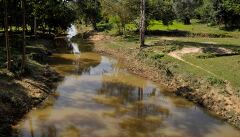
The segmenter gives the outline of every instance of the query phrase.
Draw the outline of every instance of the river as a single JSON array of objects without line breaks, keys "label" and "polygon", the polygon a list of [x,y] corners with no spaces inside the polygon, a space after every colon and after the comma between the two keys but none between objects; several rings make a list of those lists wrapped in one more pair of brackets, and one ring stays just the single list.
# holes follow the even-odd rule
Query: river
[{"label": "river", "polygon": [[[73,50],[70,52],[58,52],[52,56],[49,60],[50,65],[65,76],[64,80],[58,84],[55,95],[50,96],[40,107],[28,113],[24,119],[20,122],[17,131],[18,135],[24,137],[240,137],[240,131],[220,120],[196,105],[180,97],[174,95],[158,84],[129,73],[118,60],[105,56],[93,52],[91,43],[87,41],[79,41],[71,44],[72,48],[65,48]],[[78,33],[73,25],[69,30],[69,34],[68,39],[69,39]]]}]

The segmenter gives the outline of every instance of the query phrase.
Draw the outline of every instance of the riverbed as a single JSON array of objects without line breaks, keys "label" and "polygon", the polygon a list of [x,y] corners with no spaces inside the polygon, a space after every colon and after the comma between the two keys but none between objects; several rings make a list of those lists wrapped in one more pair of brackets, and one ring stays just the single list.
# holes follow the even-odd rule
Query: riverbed
[{"label": "riverbed", "polygon": [[208,112],[194,104],[180,97],[178,97],[161,85],[132,74],[127,71],[123,64],[117,60],[110,57],[98,54],[92,51],[92,46],[91,42],[85,41],[71,42],[70,40],[77,32],[73,25],[69,30],[69,34],[68,38],[71,44],[65,46],[70,48],[63,48],[67,51],[61,49],[49,58],[49,64],[65,77],[63,81],[59,83],[55,95],[50,96],[40,107],[28,113],[24,119],[17,125],[17,135],[25,137],[118,137],[240,137],[240,131],[226,123],[215,117]]}]

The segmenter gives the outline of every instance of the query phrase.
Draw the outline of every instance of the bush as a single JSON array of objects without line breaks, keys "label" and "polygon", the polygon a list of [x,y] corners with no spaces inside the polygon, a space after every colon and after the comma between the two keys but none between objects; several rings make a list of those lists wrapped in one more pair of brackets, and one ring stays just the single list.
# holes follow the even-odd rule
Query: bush
[{"label": "bush", "polygon": [[215,58],[217,56],[215,54],[209,53],[203,53],[205,54],[198,55],[197,58],[202,59]]},{"label": "bush", "polygon": [[225,81],[221,79],[219,79],[215,77],[210,76],[210,77],[207,78],[207,80],[211,85],[215,85],[219,86],[225,84]]},{"label": "bush", "polygon": [[165,54],[161,52],[157,53],[153,53],[150,57],[151,59],[155,59],[156,60],[160,59],[165,56]]}]

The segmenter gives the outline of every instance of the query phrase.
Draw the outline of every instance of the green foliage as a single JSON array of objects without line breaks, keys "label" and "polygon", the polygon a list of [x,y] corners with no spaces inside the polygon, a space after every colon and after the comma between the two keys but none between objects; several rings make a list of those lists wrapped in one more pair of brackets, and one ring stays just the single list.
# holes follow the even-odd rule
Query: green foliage
[{"label": "green foliage", "polygon": [[224,24],[226,28],[236,28],[240,29],[240,1],[236,0],[214,0],[213,4],[216,12],[216,17],[218,22]]},{"label": "green foliage", "polygon": [[196,15],[195,10],[202,4],[202,0],[173,0],[174,2],[173,6],[176,14],[177,14],[177,17],[183,21],[185,25],[187,25],[191,24],[190,20]]},{"label": "green foliage", "polygon": [[[72,6],[70,1],[46,0],[40,0],[42,1],[36,0],[26,0],[26,22],[28,26],[30,26],[31,30],[33,30],[34,24],[34,18],[36,18],[37,23],[37,27],[41,27],[44,30],[48,29],[50,31],[56,32],[58,28],[59,29],[66,30],[76,18],[76,11],[74,7]],[[22,24],[22,18],[21,0],[8,0],[8,14],[9,16],[8,21],[10,26],[15,26],[17,30],[20,30],[20,28]],[[0,4],[0,11],[1,9],[0,16],[0,27],[3,27],[3,15],[4,11],[3,4]]]},{"label": "green foliage", "polygon": [[150,58],[156,60],[160,59],[165,56],[165,54],[161,52],[157,52],[159,53],[153,53]]},{"label": "green foliage", "polygon": [[148,11],[149,20],[161,20],[163,24],[167,26],[172,24],[173,20],[175,19],[175,15],[174,10],[172,5],[173,5],[172,1],[170,0],[153,0],[149,2],[149,6]]},{"label": "green foliage", "polygon": [[216,25],[216,21],[214,15],[215,17],[214,12],[214,10],[212,1],[206,0],[204,0],[204,1],[203,5],[196,10],[197,14],[201,19],[202,22],[209,23],[212,25]]},{"label": "green foliage", "polygon": [[[105,18],[111,22],[117,27],[119,35],[120,34],[124,34],[127,30],[126,26],[131,23],[132,25],[133,23],[138,30],[139,28],[139,18],[140,12],[139,8],[140,2],[139,0],[103,0],[101,4],[102,4],[103,14]],[[147,28],[150,24],[151,20],[155,20],[162,21],[164,25],[171,25],[173,21],[175,18],[175,13],[174,13],[171,0],[148,0],[150,1],[146,1],[146,26]]]},{"label": "green foliage", "polygon": [[79,19],[83,21],[87,24],[89,22],[90,22],[95,30],[97,30],[97,23],[99,23],[102,19],[101,11],[102,9],[101,5],[100,0],[78,0],[76,1],[78,5],[78,16],[81,18]]},{"label": "green foliage", "polygon": [[212,85],[220,86],[225,84],[225,81],[221,79],[215,78],[217,77],[209,76],[207,79],[208,82]]},{"label": "green foliage", "polygon": [[216,55],[211,53],[203,53],[205,54],[198,55],[197,58],[202,59],[212,58],[216,57]]},{"label": "green foliage", "polygon": [[111,23],[115,24],[118,30],[118,33],[121,34],[125,33],[126,29],[126,24],[127,24],[134,21],[134,20],[138,18],[139,15],[137,15],[138,13],[138,7],[136,10],[136,6],[138,6],[138,1],[136,0],[103,0],[101,4],[102,4],[103,10],[103,14]]},{"label": "green foliage", "polygon": [[202,20],[202,21],[211,23],[212,24],[216,24],[216,23],[221,25],[222,24],[224,25],[226,29],[240,29],[240,1],[238,0],[204,0],[204,2],[203,6],[199,9],[198,8],[198,12]]}]

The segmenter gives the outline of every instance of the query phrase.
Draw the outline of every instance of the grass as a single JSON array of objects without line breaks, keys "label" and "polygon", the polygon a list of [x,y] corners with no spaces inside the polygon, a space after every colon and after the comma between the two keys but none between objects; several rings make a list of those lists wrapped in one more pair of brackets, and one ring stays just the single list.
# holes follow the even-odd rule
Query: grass
[{"label": "grass", "polygon": [[[240,32],[239,30],[231,31],[227,31],[223,29],[222,29],[218,26],[210,26],[207,24],[199,23],[199,21],[197,20],[192,20],[192,24],[190,25],[184,25],[183,23],[176,21],[174,21],[172,25],[167,26],[163,25],[161,21],[157,21],[153,20],[154,21],[151,21],[149,26],[148,29],[148,30],[153,31],[159,31],[157,30],[166,31],[171,31],[176,30],[190,33],[203,34],[210,34],[221,35],[228,36],[236,38],[240,38]],[[126,25],[126,27],[129,31],[133,31],[137,29],[136,28],[134,24],[130,24]]]},{"label": "grass", "polygon": [[169,39],[171,39],[175,41],[184,42],[188,42],[203,43],[213,43],[217,45],[224,45],[225,47],[230,46],[235,46],[240,48],[240,38],[203,38],[199,37],[201,38],[184,37],[169,37]]},{"label": "grass", "polygon": [[185,55],[184,58],[187,61],[199,66],[212,72],[221,78],[229,81],[233,86],[240,87],[240,55],[224,57],[220,57],[204,59],[199,59],[194,55]]},{"label": "grass", "polygon": [[[231,85],[237,88],[240,87],[240,55],[233,56],[213,57],[215,58],[201,59],[197,58],[198,53],[193,55],[189,54],[186,54],[183,59],[195,65],[199,66],[203,69],[198,68],[182,61],[172,57],[166,54],[173,50],[177,50],[183,47],[193,47],[196,45],[179,45],[179,43],[162,43],[162,45],[150,46],[141,50],[144,51],[143,55],[139,55],[141,59],[147,59],[154,62],[153,64],[157,64],[160,63],[160,65],[154,67],[161,67],[162,64],[173,73],[182,75],[186,81],[194,81],[195,78],[201,78],[208,82],[212,85],[219,86],[223,85],[225,80],[230,81]],[[125,50],[134,49],[138,47],[139,43],[136,37],[131,37],[123,38],[119,37],[104,44],[107,48],[110,48],[116,50]],[[155,42],[157,37],[148,37],[146,41],[148,43]],[[196,39],[198,38],[191,38],[197,40],[194,42],[204,42],[204,38]],[[221,44],[226,44],[227,39],[221,39],[223,40],[216,39],[222,42]],[[206,72],[202,69],[208,70]],[[209,71],[214,74],[209,73]],[[215,45],[218,46],[220,45]]]},{"label": "grass", "polygon": [[[168,53],[175,50],[178,50],[184,47],[207,47],[212,46],[228,48],[239,50],[240,48],[240,31],[227,31],[222,29],[218,26],[209,26],[206,24],[199,23],[198,20],[192,20],[192,25],[185,25],[180,22],[174,21],[172,25],[168,26],[164,26],[161,22],[157,21],[151,21],[150,25],[148,29],[152,31],[158,30],[167,31],[177,30],[190,33],[203,34],[209,34],[218,35],[229,36],[232,38],[221,37],[223,38],[210,38],[206,35],[206,37],[199,36],[193,37],[171,37],[149,36],[146,39],[146,44],[150,46],[144,49],[148,55],[142,57],[149,57],[151,60],[163,62],[172,72],[181,74],[187,77],[200,77],[210,81],[210,83],[216,83],[220,85],[223,83],[222,80],[228,80],[232,85],[236,87],[240,87],[240,55],[232,56],[228,56],[218,57],[203,59],[197,58],[197,55],[190,55],[188,54],[184,56],[185,60],[206,70],[205,71],[182,61],[172,57],[167,54]],[[139,40],[137,35],[133,35],[127,36],[126,35],[122,38],[112,40],[104,45],[109,48],[121,50],[122,49],[128,50],[129,49],[138,47],[138,42]],[[125,27],[131,32],[136,30],[134,24],[129,24]],[[112,34],[117,30],[113,28],[109,30],[108,29],[107,34]],[[214,73],[212,75],[207,71]]]},{"label": "grass", "polygon": [[172,30],[176,30],[185,31],[193,33],[213,34],[215,34],[226,35],[239,38],[240,36],[240,31],[236,30],[237,31],[226,31],[222,29],[219,28],[219,26],[209,26],[206,24],[199,23],[198,20],[192,20],[192,24],[190,25],[184,25],[184,24],[180,22],[174,21],[172,25],[166,26],[161,23],[163,22],[155,21],[151,21],[150,26],[148,29],[151,30],[165,30],[167,31]]}]

